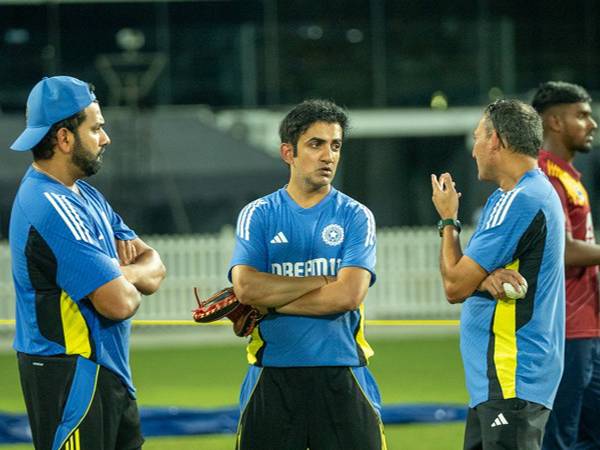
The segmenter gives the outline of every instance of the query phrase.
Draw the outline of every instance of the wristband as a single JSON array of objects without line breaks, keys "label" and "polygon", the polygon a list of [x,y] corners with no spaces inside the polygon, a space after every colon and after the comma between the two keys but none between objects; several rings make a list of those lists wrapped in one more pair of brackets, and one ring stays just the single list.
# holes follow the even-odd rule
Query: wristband
[{"label": "wristband", "polygon": [[456,230],[459,235],[461,231],[461,225],[460,221],[456,219],[449,218],[447,219],[443,219],[438,222],[437,226],[440,237],[444,236],[443,235],[443,229],[447,226],[453,226]]}]

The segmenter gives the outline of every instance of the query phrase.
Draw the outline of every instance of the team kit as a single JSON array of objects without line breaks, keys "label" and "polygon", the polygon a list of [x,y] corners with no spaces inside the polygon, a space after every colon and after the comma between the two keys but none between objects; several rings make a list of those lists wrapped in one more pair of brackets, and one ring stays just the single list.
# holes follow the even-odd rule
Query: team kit
[{"label": "team kit", "polygon": [[[588,195],[572,162],[577,153],[589,153],[597,125],[591,114],[589,94],[580,86],[562,81],[541,84],[531,104],[506,98],[486,105],[478,124],[473,124],[473,159],[479,180],[498,186],[486,202],[473,235],[462,251],[459,207],[461,195],[449,172],[431,176],[433,205],[439,216],[440,272],[446,298],[450,304],[461,304],[460,347],[469,399],[463,446],[464,450],[600,448],[600,319],[597,275],[600,249],[595,243]],[[227,274],[230,285],[206,299],[198,296],[192,319],[204,323],[228,318],[236,335],[245,337],[248,369],[240,390],[240,416],[235,443],[236,450],[380,450],[388,448],[381,412],[381,394],[367,363],[374,353],[365,335],[365,305],[369,288],[376,282],[376,218],[368,207],[332,186],[351,122],[347,111],[330,100],[310,99],[297,104],[283,116],[279,127],[280,157],[289,170],[288,184],[247,204],[238,214],[232,254]],[[105,120],[92,84],[67,75],[44,78],[34,86],[27,100],[26,128],[10,149],[32,155],[32,163],[24,175],[13,203],[9,234],[16,299],[16,333],[14,342],[21,385],[36,450],[141,449],[144,441],[129,358],[131,322],[144,298],[159,290],[167,271],[158,252],[137,235],[99,190],[85,180],[99,171],[111,140],[104,128]]]}]

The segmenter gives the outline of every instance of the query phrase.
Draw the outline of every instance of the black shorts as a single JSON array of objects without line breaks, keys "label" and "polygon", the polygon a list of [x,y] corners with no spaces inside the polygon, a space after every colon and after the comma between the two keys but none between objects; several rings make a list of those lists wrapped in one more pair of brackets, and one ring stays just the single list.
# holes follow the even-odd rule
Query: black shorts
[{"label": "black shorts", "polygon": [[331,367],[279,368],[251,368],[242,389],[242,399],[248,398],[240,419],[236,449],[241,450],[345,450],[386,450],[386,446],[382,423],[378,412],[372,402],[375,396],[379,402],[379,394],[373,379],[366,368]]},{"label": "black shorts", "polygon": [[480,404],[473,408],[469,408],[465,431],[464,450],[540,450],[545,426],[551,411],[542,405],[517,398],[502,400],[491,400]]},{"label": "black shorts", "polygon": [[121,381],[113,372],[87,359],[77,356],[38,356],[18,353],[18,362],[20,379],[32,432],[34,445],[37,450],[132,450],[141,448],[144,440],[141,434],[140,421],[137,404]]}]

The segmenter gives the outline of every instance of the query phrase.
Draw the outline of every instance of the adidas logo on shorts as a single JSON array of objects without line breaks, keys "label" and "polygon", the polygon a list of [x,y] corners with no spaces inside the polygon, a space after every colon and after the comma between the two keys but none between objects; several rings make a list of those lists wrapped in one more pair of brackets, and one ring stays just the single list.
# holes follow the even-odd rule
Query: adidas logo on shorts
[{"label": "adidas logo on shorts", "polygon": [[498,415],[491,425],[491,427],[495,427],[504,425],[508,425],[509,423],[503,414],[504,413],[499,413]]}]

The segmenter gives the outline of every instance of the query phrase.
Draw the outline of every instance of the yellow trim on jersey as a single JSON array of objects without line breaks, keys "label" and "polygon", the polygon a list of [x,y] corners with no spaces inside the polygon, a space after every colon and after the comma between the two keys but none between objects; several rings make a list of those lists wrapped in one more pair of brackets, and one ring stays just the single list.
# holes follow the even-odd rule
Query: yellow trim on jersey
[{"label": "yellow trim on jersey", "polygon": [[564,188],[571,203],[578,206],[584,206],[589,205],[589,200],[587,191],[581,182],[573,177],[570,173],[566,171],[556,164],[551,161],[547,161],[547,166],[548,176],[556,178],[560,181]]},{"label": "yellow trim on jersey", "polygon": [[265,342],[262,339],[259,332],[260,324],[253,329],[251,336],[251,338],[246,348],[247,352],[247,357],[248,363],[252,365],[256,364],[257,360],[257,355],[260,349],[264,346]]},{"label": "yellow trim on jersey", "polygon": [[[503,394],[503,398],[507,399],[516,397],[516,378],[517,356],[516,325],[516,304],[518,300],[506,298],[497,301],[493,325],[493,332],[495,337],[494,354],[494,362],[499,383]],[[504,268],[518,271],[519,267],[519,260],[515,260]]]},{"label": "yellow trim on jersey", "polygon": [[362,350],[367,362],[371,356],[375,353],[368,343],[365,336],[364,331],[365,322],[364,303],[361,303],[359,310],[360,317],[359,328],[357,333],[355,337],[357,343]]},{"label": "yellow trim on jersey", "polygon": [[89,359],[91,355],[91,347],[88,327],[78,306],[70,297],[67,293],[62,291],[60,301],[60,306],[65,344],[65,353],[71,355],[80,355]]},{"label": "yellow trim on jersey", "polygon": [[[369,358],[374,355],[374,351],[369,344],[366,339],[364,330],[365,326],[365,322],[364,303],[360,305],[359,310],[360,318],[358,330],[355,337],[356,342],[361,349],[368,363]],[[260,326],[259,324],[253,331],[251,335],[251,339],[246,347],[247,353],[247,360],[249,364],[253,365],[257,363],[257,355],[260,350],[265,344],[264,340],[261,338],[259,330]]]}]

